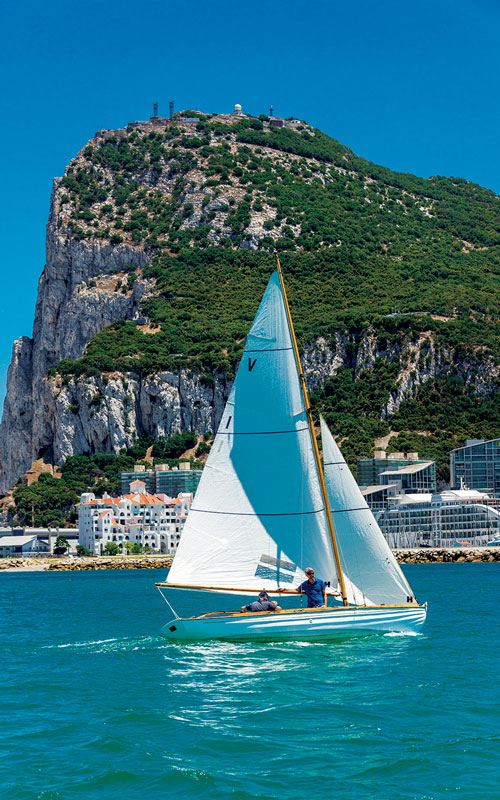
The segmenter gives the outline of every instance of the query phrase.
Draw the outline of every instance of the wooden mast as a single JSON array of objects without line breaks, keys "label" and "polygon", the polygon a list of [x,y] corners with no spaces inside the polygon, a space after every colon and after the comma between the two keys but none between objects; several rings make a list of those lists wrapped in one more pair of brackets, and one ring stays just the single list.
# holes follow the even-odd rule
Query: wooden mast
[{"label": "wooden mast", "polygon": [[343,573],[331,512],[325,481],[324,474],[318,448],[311,409],[308,396],[305,378],[302,369],[295,335],[285,288],[284,281],[278,254],[276,254],[277,266],[292,343],[296,363],[310,432],[317,469],[328,525],[339,582],[344,606],[348,606],[348,602]]}]

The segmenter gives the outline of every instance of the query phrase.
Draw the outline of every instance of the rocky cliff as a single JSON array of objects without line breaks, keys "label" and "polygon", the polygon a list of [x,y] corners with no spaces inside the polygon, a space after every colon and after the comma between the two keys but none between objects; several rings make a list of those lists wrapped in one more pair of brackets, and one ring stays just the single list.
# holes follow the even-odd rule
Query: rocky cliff
[{"label": "rocky cliff", "polygon": [[[165,436],[174,430],[216,430],[244,337],[272,262],[266,253],[275,248],[286,252],[309,383],[317,389],[344,370],[351,370],[355,381],[384,361],[394,366],[383,402],[371,410],[387,421],[427,383],[453,376],[461,381],[468,397],[491,397],[497,391],[499,352],[497,335],[500,220],[498,197],[459,179],[418,179],[393,173],[356,157],[351,151],[303,122],[199,115],[131,124],[123,131],[99,131],[69,165],[63,178],[55,178],[47,231],[47,263],[40,278],[32,338],[24,337],[14,343],[0,433],[1,491],[5,493],[38,457],[57,465],[74,453],[116,452],[142,433]],[[98,337],[118,320],[133,321],[135,334],[129,352],[108,352]],[[221,307],[234,303],[233,317],[223,319]],[[155,343],[154,356],[148,355],[146,341]],[[206,353],[215,349],[219,358],[214,362]],[[318,318],[327,321],[318,334]]]}]

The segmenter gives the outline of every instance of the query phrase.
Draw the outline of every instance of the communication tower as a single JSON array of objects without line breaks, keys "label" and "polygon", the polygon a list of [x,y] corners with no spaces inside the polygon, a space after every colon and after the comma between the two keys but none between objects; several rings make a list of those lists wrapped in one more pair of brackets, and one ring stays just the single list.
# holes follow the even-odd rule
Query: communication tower
[{"label": "communication tower", "polygon": [[273,107],[271,104],[270,109],[269,116],[272,117],[273,117]]},{"label": "communication tower", "polygon": [[153,102],[153,115],[154,117],[158,117],[158,102]]},{"label": "communication tower", "polygon": [[173,117],[174,111],[174,102],[175,101],[171,100],[169,102],[169,111],[170,119],[174,118]]}]

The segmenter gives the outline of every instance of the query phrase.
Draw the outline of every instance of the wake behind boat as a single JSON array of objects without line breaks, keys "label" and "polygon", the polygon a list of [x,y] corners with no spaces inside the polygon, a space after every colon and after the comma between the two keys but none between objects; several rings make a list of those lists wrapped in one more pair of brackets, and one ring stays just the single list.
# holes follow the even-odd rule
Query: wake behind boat
[{"label": "wake behind boat", "polygon": [[253,595],[262,590],[279,597],[281,606],[292,594],[297,605],[296,587],[306,579],[305,568],[312,564],[327,586],[330,607],[313,609],[285,608],[278,612],[218,612],[182,619],[177,615],[161,630],[167,638],[186,639],[320,638],[338,633],[418,630],[426,619],[426,606],[418,604],[323,419],[321,425],[324,466],[320,459],[315,430],[279,262],[277,271],[272,275],[250,331],[240,365],[210,453],[167,581],[156,584],[161,591],[179,589],[234,595]]}]

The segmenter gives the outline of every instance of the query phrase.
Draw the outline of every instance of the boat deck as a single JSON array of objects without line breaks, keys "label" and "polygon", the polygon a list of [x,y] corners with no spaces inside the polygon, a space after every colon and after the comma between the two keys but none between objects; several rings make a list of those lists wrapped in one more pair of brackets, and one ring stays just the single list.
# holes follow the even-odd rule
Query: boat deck
[{"label": "boat deck", "polygon": [[423,607],[415,602],[401,605],[361,606],[349,605],[351,606],[325,607],[287,608],[280,611],[241,612],[237,611],[225,611],[209,612],[195,616],[184,618],[189,620],[200,619],[206,619],[218,617],[234,617],[243,618],[247,617],[251,618],[295,614],[317,614],[334,612],[338,613],[358,611],[369,611],[377,609],[399,609],[418,608]]}]

